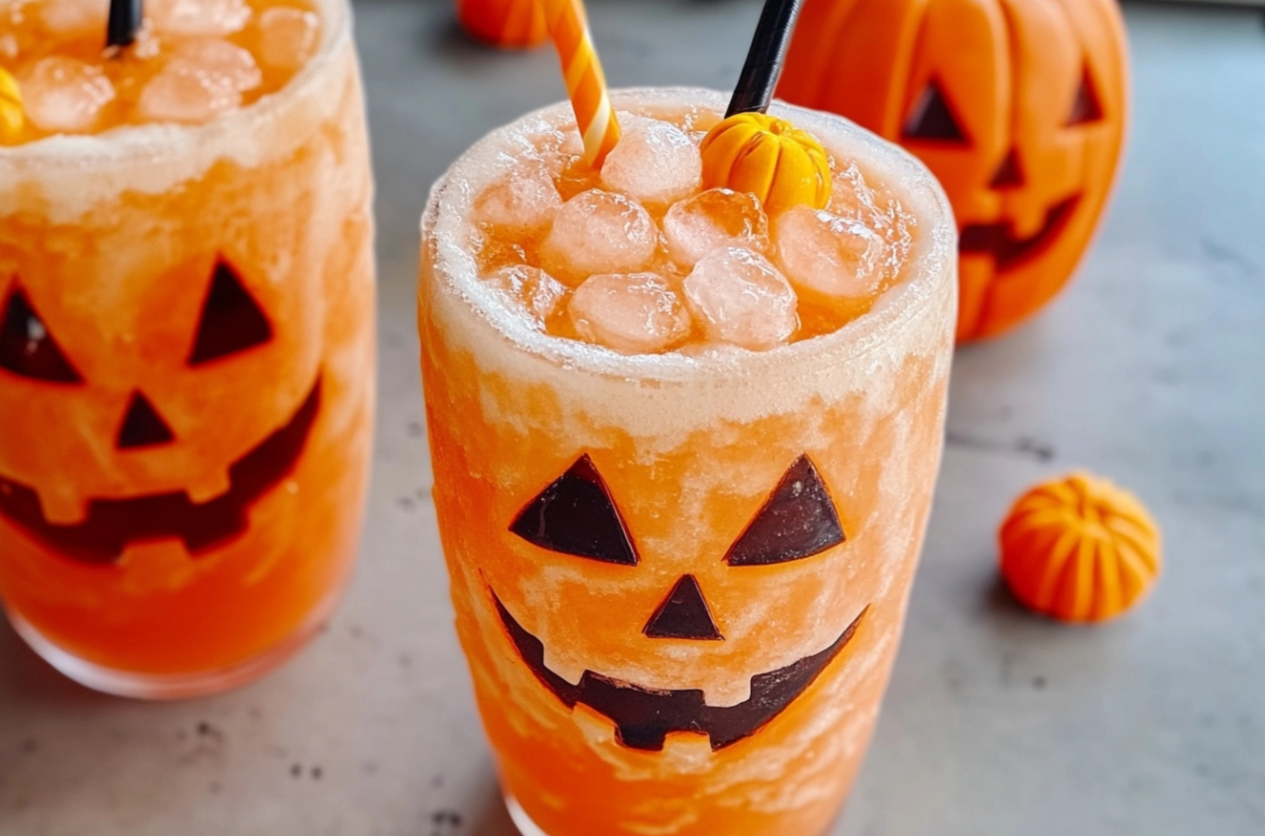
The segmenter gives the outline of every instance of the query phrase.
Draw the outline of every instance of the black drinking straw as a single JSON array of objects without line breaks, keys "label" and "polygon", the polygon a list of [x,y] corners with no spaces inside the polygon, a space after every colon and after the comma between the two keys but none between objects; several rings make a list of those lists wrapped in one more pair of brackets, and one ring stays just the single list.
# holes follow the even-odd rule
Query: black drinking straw
[{"label": "black drinking straw", "polygon": [[107,28],[107,48],[123,48],[132,44],[141,25],[143,13],[142,0],[110,0],[109,13]]},{"label": "black drinking straw", "polygon": [[785,54],[789,45],[790,37],[803,0],[766,0],[750,49],[725,117],[747,112],[767,112],[782,71]]}]

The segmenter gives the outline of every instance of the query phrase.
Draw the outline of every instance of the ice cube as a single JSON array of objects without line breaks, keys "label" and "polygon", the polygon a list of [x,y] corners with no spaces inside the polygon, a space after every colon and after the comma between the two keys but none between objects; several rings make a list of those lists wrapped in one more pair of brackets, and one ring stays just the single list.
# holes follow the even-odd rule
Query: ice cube
[{"label": "ice cube", "polygon": [[810,292],[833,298],[861,298],[876,292],[884,277],[884,264],[887,254],[887,245],[880,235],[860,220],[842,217],[825,210],[818,210],[806,205],[799,205],[783,213],[774,223],[774,236],[777,261],[783,272],[797,290]]},{"label": "ice cube", "polygon": [[262,74],[253,57],[247,50],[219,38],[201,37],[180,42],[175,46],[162,70],[149,81],[142,93],[137,106],[139,115],[146,120],[191,123],[205,122],[220,113],[241,106],[243,93],[255,89],[262,83]]},{"label": "ice cube", "polygon": [[245,0],[150,0],[147,10],[156,31],[162,34],[171,34],[189,36],[223,36],[235,33],[243,29],[250,19],[251,11]]},{"label": "ice cube", "polygon": [[221,73],[206,72],[187,62],[172,62],[150,80],[142,92],[137,106],[138,114],[147,121],[167,121],[196,124],[208,121],[220,113],[240,106],[242,97],[232,77]]},{"label": "ice cube", "polygon": [[692,266],[708,253],[722,246],[737,246],[762,252],[768,249],[768,220],[755,195],[745,192],[740,193],[727,189],[711,189],[676,203],[669,210],[663,220],[664,233],[670,256],[677,262],[685,266]]},{"label": "ice cube", "polygon": [[862,220],[871,225],[875,223],[881,213],[878,208],[876,194],[867,184],[863,175],[855,163],[849,163],[832,177],[832,195],[829,210],[836,215]]},{"label": "ice cube", "polygon": [[679,297],[665,280],[655,273],[638,272],[629,274],[599,274],[591,276],[574,292],[568,307],[569,316],[577,334],[581,339],[628,354],[649,353],[666,350],[685,340],[691,331],[690,318]]},{"label": "ice cube", "polygon": [[121,56],[124,62],[131,62],[134,67],[152,59],[157,58],[161,55],[164,45],[154,33],[152,26],[145,24],[136,32],[134,41]]},{"label": "ice cube", "polygon": [[604,188],[623,193],[645,203],[662,205],[683,199],[701,188],[702,160],[698,146],[685,131],[670,123],[647,118],[621,115],[623,133],[615,148],[610,151],[602,166],[601,181]]},{"label": "ice cube", "polygon": [[315,13],[294,8],[277,6],[265,9],[256,20],[256,54],[261,64],[273,70],[292,72],[303,66],[315,51],[319,41],[320,17]]},{"label": "ice cube", "polygon": [[51,56],[38,61],[30,68],[21,85],[27,116],[36,127],[49,132],[81,133],[91,131],[95,126],[103,110],[116,96],[115,89],[99,68],[73,58],[62,56]]},{"label": "ice cube", "polygon": [[46,29],[58,37],[75,36],[90,34],[96,35],[105,32],[109,3],[103,3],[98,0],[44,0],[38,7],[39,15]]},{"label": "ice cube", "polygon": [[751,250],[737,247],[722,247],[711,252],[699,261],[684,282],[683,290],[687,306],[709,341],[729,343],[753,350],[765,350],[785,342],[798,329],[797,298],[789,283],[767,258]]},{"label": "ice cube", "polygon": [[890,224],[884,228],[884,237],[888,245],[884,268],[886,277],[896,277],[901,273],[913,247],[913,230],[917,223],[916,218],[903,207],[899,200],[891,199],[883,211],[890,219]]},{"label": "ice cube", "polygon": [[551,276],[538,268],[525,265],[519,265],[500,269],[484,279],[484,283],[498,292],[514,310],[524,311],[530,318],[533,325],[543,331],[547,321],[557,310],[568,292],[567,288]]},{"label": "ice cube", "polygon": [[541,233],[549,227],[562,204],[562,200],[550,174],[543,165],[521,165],[483,192],[476,201],[475,218],[511,233],[530,235]]},{"label": "ice cube", "polygon": [[531,161],[542,166],[553,175],[557,175],[574,163],[577,153],[562,150],[567,144],[569,133],[563,131],[544,120],[527,122],[522,127],[522,132],[513,134],[509,138],[513,146],[507,153],[511,158],[521,161]]},{"label": "ice cube", "polygon": [[11,72],[25,62],[48,53],[47,42],[51,39],[46,26],[32,25],[42,20],[38,0],[0,0],[0,58],[5,62],[3,66]]},{"label": "ice cube", "polygon": [[576,195],[558,210],[551,230],[541,248],[542,266],[551,274],[573,286],[594,273],[633,273],[647,268],[657,252],[658,232],[648,212],[638,203],[623,195],[593,189]]},{"label": "ice cube", "polygon": [[186,67],[194,72],[216,77],[212,84],[230,86],[241,93],[256,89],[262,82],[262,73],[250,52],[225,40],[214,38],[198,38],[182,42],[173,51],[167,65],[168,70],[174,65]]},{"label": "ice cube", "polygon": [[917,220],[905,210],[899,201],[884,191],[870,187],[856,164],[851,162],[833,177],[833,195],[830,211],[845,218],[859,220],[880,235],[887,245],[879,266],[884,278],[894,277],[900,272],[912,247],[912,230]]}]

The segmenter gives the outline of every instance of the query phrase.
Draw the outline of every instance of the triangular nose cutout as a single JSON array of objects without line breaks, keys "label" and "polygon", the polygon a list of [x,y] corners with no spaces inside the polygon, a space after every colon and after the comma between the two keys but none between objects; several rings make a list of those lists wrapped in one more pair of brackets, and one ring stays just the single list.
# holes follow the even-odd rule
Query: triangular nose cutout
[{"label": "triangular nose cutout", "polygon": [[647,637],[697,640],[724,640],[714,621],[696,579],[691,575],[685,575],[677,583],[669,595],[659,607],[642,630]]},{"label": "triangular nose cutout", "polygon": [[1025,182],[1017,153],[1012,147],[996,171],[990,183],[990,188],[995,189],[1013,188],[1022,186]]},{"label": "triangular nose cutout", "polygon": [[145,396],[138,391],[133,393],[124,421],[119,431],[116,445],[118,449],[123,450],[157,446],[172,442],[175,438],[174,433]]}]

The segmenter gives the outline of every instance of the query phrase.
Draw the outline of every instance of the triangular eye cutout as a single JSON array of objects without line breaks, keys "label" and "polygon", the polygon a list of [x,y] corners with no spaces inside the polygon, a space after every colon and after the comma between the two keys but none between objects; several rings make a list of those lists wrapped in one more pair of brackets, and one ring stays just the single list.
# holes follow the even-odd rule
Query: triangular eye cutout
[{"label": "triangular eye cutout", "polygon": [[1084,66],[1082,73],[1082,77],[1066,126],[1073,126],[1095,122],[1102,119],[1104,115],[1100,100],[1088,66]]},{"label": "triangular eye cutout", "polygon": [[221,258],[216,264],[200,318],[194,346],[187,362],[191,366],[198,366],[263,344],[272,339],[273,330],[269,320],[245,288],[235,270]]},{"label": "triangular eye cutout", "polygon": [[733,566],[768,565],[792,561],[812,556],[846,540],[834,505],[815,467],[807,456],[801,456],[784,475],[771,495],[727,554],[726,561]]},{"label": "triangular eye cutout", "polygon": [[606,486],[586,453],[572,465],[570,469],[547,487],[521,511],[510,527],[511,531],[531,543],[553,551],[615,564],[636,565],[638,561],[631,539]]},{"label": "triangular eye cutout", "polygon": [[148,399],[141,392],[134,392],[131,399],[116,441],[117,448],[123,450],[157,446],[169,443],[175,440],[175,435]]},{"label": "triangular eye cutout", "polygon": [[696,640],[724,640],[712,617],[697,581],[692,575],[684,575],[677,583],[667,597],[660,605],[643,629],[644,635],[651,638],[666,638]]},{"label": "triangular eye cutout", "polygon": [[933,140],[966,144],[967,138],[938,82],[933,79],[919,96],[906,121],[902,131],[903,138],[908,139]]},{"label": "triangular eye cutout", "polygon": [[9,295],[0,314],[0,368],[26,378],[51,382],[69,384],[81,383],[82,379],[68,361],[42,319],[34,310],[26,294],[21,290],[15,289]]}]

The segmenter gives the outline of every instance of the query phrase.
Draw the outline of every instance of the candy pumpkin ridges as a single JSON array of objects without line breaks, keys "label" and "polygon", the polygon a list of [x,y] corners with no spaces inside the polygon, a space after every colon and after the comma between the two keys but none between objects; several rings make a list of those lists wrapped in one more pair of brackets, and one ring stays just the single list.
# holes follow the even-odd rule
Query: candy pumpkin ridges
[{"label": "candy pumpkin ridges", "polygon": [[755,194],[771,216],[796,205],[807,204],[821,210],[830,202],[832,186],[828,156],[815,137],[783,120],[756,111],[730,116],[710,130],[700,145],[703,162],[703,180],[706,188],[724,188]]},{"label": "candy pumpkin ridges", "polygon": [[22,98],[19,87],[14,77],[4,68],[0,67],[0,139],[16,136],[21,130],[25,121]]},{"label": "candy pumpkin ridges", "polygon": [[1130,493],[1088,474],[1078,473],[1032,488],[1015,503],[999,531],[1002,575],[1018,600],[1031,609],[1057,619],[1076,622],[1106,620],[1127,611],[1145,595],[1161,571],[1160,537],[1157,527],[1141,503]]},{"label": "candy pumpkin ridges", "polygon": [[778,94],[790,102],[842,114],[916,154],[939,178],[954,207],[961,233],[958,341],[997,336],[1035,313],[1065,285],[1089,243],[1111,188],[1125,132],[1128,91],[1127,46],[1120,12],[1113,0],[806,0]]}]

